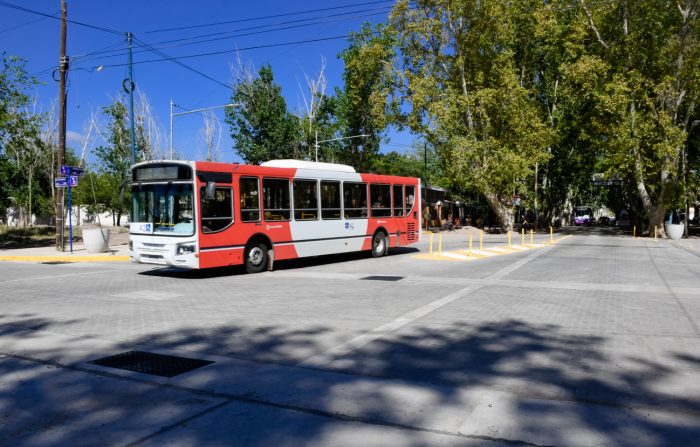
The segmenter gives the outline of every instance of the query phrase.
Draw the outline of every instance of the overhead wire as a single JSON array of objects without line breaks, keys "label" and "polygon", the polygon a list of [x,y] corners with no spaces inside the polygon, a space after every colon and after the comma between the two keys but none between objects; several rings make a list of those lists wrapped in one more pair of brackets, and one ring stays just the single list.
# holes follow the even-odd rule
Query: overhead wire
[{"label": "overhead wire", "polygon": [[[159,62],[169,60],[174,60],[187,59],[217,55],[235,52],[266,48],[285,46],[333,40],[342,39],[346,39],[353,36],[350,34],[344,34],[346,35],[332,36],[321,38],[279,43],[258,45],[241,48],[211,52],[186,55],[175,57],[170,57],[170,56],[159,59],[153,59],[134,62],[134,64],[139,64]],[[121,63],[119,64],[108,64],[104,65],[105,68],[112,67],[118,67],[128,65],[128,64]]]},{"label": "overhead wire", "polygon": [[[157,49],[137,38],[133,39],[140,45],[159,55],[164,58],[160,60],[168,60],[182,67],[216,83],[222,86],[227,89],[231,89],[232,87],[186,64],[185,64],[178,60]],[[138,63],[134,62],[133,64],[135,65]]]},{"label": "overhead wire", "polygon": [[[46,19],[48,17],[43,17],[33,20],[17,25],[1,30],[0,29],[0,34],[1,34],[12,31],[19,28],[32,24]],[[54,17],[60,14],[60,10],[52,15]]]},{"label": "overhead wire", "polygon": [[[84,54],[81,54],[71,58],[71,64],[75,64],[82,61],[89,60],[91,55],[97,54],[101,52],[112,48],[118,45],[123,45],[125,40],[121,40],[117,42],[97,50],[92,51]],[[32,77],[39,77],[52,72],[58,68],[58,65],[55,65],[39,71],[32,75]],[[97,68],[96,66],[92,69]]]},{"label": "overhead wire", "polygon": [[283,13],[271,15],[239,19],[203,24],[174,27],[140,32],[139,34],[148,34],[173,31],[181,31],[187,29],[215,26],[227,24],[246,22],[275,18],[306,14],[316,12],[335,10],[367,5],[385,3],[393,3],[395,0],[377,0],[379,1],[366,2],[340,6],[316,9],[287,13]]},{"label": "overhead wire", "polygon": [[[235,38],[287,30],[324,24],[334,22],[339,22],[351,20],[359,18],[371,17],[384,14],[390,10],[389,8],[376,8],[371,10],[359,11],[352,11],[353,14],[362,12],[383,11],[370,14],[365,14],[346,17],[340,17],[328,19],[333,16],[326,16],[303,19],[256,26],[221,32],[181,38],[152,43],[151,45],[161,50],[166,49],[206,43]],[[111,57],[122,56],[126,53],[118,53],[120,54],[107,55],[101,56],[102,59]],[[291,24],[296,23],[296,25],[285,26],[269,29],[260,29],[274,26]],[[317,20],[312,23],[297,23],[303,21],[309,21],[311,20]],[[346,16],[351,13],[342,13],[337,16]],[[204,37],[221,36],[208,39],[203,39]],[[193,42],[186,42],[191,40],[196,40]],[[114,52],[123,50],[111,50]],[[166,45],[171,43],[176,45]],[[253,31],[251,32],[242,32],[244,31]]]},{"label": "overhead wire", "polygon": [[[27,8],[17,5],[2,1],[0,1],[0,6],[2,6],[24,12],[42,16],[48,18],[52,18],[58,20],[62,20],[62,18],[39,11]],[[67,19],[65,20],[68,22],[80,26],[109,33],[123,35],[124,32],[119,31],[100,26],[94,25],[88,23]]]}]

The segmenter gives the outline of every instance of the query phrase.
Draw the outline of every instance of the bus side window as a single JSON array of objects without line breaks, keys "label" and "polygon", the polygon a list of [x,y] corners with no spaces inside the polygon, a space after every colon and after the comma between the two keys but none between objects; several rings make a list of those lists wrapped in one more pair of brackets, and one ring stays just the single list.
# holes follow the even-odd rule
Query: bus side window
[{"label": "bus side window", "polygon": [[400,217],[404,215],[404,194],[403,185],[393,185],[393,208],[394,216]]},{"label": "bus side window", "polygon": [[245,222],[255,222],[260,220],[259,187],[258,178],[254,177],[241,177],[239,181],[240,200],[241,220]]},{"label": "bus side window", "polygon": [[333,219],[341,219],[341,201],[340,182],[336,181],[321,181],[321,199],[322,217],[324,220]]},{"label": "bus side window", "polygon": [[316,180],[293,180],[294,216],[295,220],[318,220],[318,205],[317,182]]},{"label": "bus side window", "polygon": [[405,210],[406,208],[406,215],[408,215],[411,211],[413,207],[415,199],[414,195],[415,189],[415,187],[411,185],[407,185],[405,191],[406,189],[406,199],[405,201],[406,205]]},{"label": "bus side window", "polygon": [[267,221],[273,221],[290,220],[290,191],[289,180],[285,179],[281,179],[263,178],[263,196],[264,218]]},{"label": "bus side window", "polygon": [[344,200],[345,218],[366,218],[368,214],[367,201],[367,185],[364,183],[344,182],[343,187]]},{"label": "bus side window", "polygon": [[370,184],[371,211],[372,217],[391,217],[391,190],[390,185],[376,184]]},{"label": "bus side window", "polygon": [[203,233],[212,233],[221,231],[229,226],[233,223],[233,208],[232,189],[229,187],[215,187],[213,198],[207,200],[205,191],[206,187],[201,187],[201,221]]}]

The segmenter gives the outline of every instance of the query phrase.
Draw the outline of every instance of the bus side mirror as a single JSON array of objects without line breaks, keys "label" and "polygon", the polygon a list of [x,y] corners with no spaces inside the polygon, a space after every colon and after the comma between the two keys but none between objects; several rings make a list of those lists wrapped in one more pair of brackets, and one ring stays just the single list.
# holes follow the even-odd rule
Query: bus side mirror
[{"label": "bus side mirror", "polygon": [[210,181],[206,183],[205,192],[205,196],[206,200],[211,200],[215,199],[215,194],[216,186],[215,182]]}]

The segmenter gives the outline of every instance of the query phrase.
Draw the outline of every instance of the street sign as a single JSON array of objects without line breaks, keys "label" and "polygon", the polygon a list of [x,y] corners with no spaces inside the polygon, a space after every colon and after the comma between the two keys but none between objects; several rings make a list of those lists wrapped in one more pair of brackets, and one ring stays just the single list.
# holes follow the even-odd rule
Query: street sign
[{"label": "street sign", "polygon": [[[68,176],[75,176],[80,177],[84,176],[84,168],[80,167],[76,167],[67,165],[61,165],[60,167],[60,171],[61,175]],[[73,186],[75,185],[70,185]]]},{"label": "street sign", "polygon": [[72,188],[77,186],[78,180],[77,176],[72,176],[68,177],[61,177],[55,178],[55,182],[54,183],[56,188],[65,188],[69,186]]}]

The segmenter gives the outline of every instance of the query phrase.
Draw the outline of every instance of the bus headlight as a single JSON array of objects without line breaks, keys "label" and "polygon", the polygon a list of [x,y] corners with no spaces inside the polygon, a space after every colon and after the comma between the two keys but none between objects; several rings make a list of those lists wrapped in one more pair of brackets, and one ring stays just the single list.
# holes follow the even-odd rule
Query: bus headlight
[{"label": "bus headlight", "polygon": [[182,255],[194,253],[195,249],[195,245],[178,245],[177,247],[176,254],[178,255]]}]

